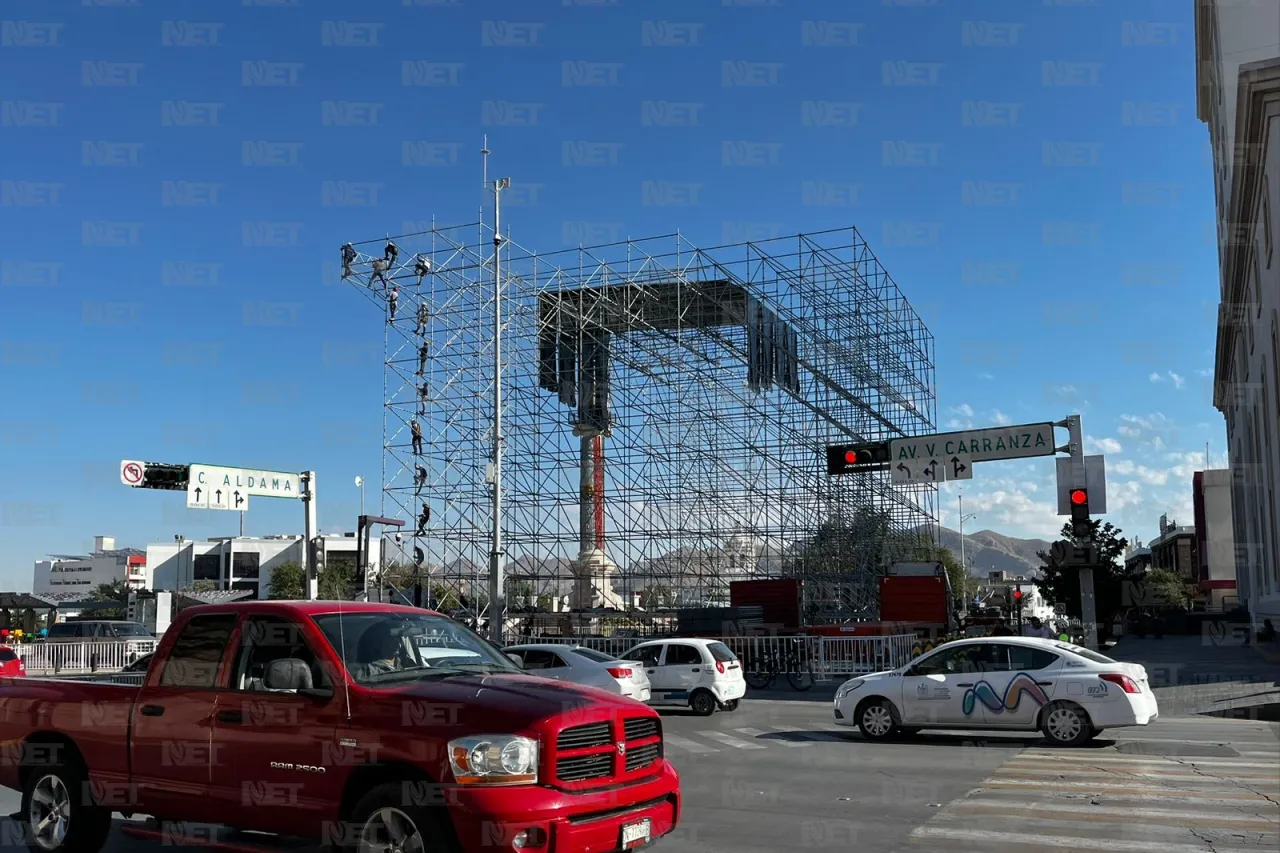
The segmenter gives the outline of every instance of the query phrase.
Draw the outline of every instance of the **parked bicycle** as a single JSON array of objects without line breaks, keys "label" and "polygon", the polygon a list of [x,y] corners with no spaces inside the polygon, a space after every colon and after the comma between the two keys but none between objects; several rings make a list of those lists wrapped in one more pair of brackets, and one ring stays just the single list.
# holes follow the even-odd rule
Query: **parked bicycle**
[{"label": "parked bicycle", "polygon": [[780,675],[785,673],[788,683],[797,691],[807,691],[813,686],[814,676],[806,644],[802,639],[792,639],[784,658],[779,652],[776,646],[772,646],[761,652],[753,653],[748,661],[744,661],[744,677],[749,687],[757,689],[766,689],[772,686]]}]

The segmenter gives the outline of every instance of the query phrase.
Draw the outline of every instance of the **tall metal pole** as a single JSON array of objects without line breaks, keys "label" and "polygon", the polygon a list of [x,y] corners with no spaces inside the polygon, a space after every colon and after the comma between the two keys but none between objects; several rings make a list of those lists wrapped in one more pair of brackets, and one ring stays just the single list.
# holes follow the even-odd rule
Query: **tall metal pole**
[{"label": "tall metal pole", "polygon": [[[1094,569],[1091,563],[1079,569],[1079,579],[1081,603],[1081,620],[1085,635],[1084,643],[1087,648],[1097,651],[1098,647]],[[1083,488],[1087,486],[1085,474],[1081,419],[1079,415],[1071,415],[1066,419],[1070,436],[1069,449],[1071,460],[1072,488]],[[1085,552],[1091,555],[1095,553],[1094,544],[1091,537],[1080,545],[1084,546]]]},{"label": "tall metal pole", "polygon": [[502,645],[505,610],[503,553],[501,535],[502,528],[501,481],[502,421],[501,305],[502,288],[500,254],[503,241],[500,229],[500,191],[509,186],[510,180],[504,177],[495,180],[493,187],[494,199],[493,258],[494,288],[494,393],[493,410],[492,543],[489,584],[489,632],[491,641],[498,645]]}]

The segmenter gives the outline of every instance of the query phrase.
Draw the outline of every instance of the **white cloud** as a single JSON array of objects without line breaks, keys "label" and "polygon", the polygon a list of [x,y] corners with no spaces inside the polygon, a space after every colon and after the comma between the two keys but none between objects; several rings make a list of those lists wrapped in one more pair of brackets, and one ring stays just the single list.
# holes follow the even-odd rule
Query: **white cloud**
[{"label": "white cloud", "polygon": [[1154,372],[1148,376],[1150,382],[1157,383],[1161,382],[1165,379],[1161,374]]},{"label": "white cloud", "polygon": [[994,380],[994,375],[987,373],[979,373],[976,377],[985,380]]},{"label": "white cloud", "polygon": [[972,407],[968,403],[955,407],[953,407],[949,410],[953,413],[968,417],[973,417],[975,413]]},{"label": "white cloud", "polygon": [[995,423],[996,424],[1001,426],[1011,424],[1012,420],[1008,415],[998,410],[993,410],[992,414],[992,418]]},{"label": "white cloud", "polygon": [[1173,382],[1176,389],[1181,389],[1184,385],[1184,378],[1170,370],[1167,374]]},{"label": "white cloud", "polygon": [[1210,368],[1208,369],[1198,369],[1195,374],[1200,377],[1212,377],[1214,374],[1214,370]]},{"label": "white cloud", "polygon": [[1108,454],[1118,454],[1122,452],[1122,446],[1116,439],[1110,438],[1103,438],[1099,439],[1091,436],[1086,436],[1085,439],[1086,450],[1097,453]]}]

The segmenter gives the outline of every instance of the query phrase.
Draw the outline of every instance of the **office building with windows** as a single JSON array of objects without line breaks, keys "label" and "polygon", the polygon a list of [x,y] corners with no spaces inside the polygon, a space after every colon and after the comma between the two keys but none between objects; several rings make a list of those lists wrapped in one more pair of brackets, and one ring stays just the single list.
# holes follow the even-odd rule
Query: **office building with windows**
[{"label": "office building with windows", "polygon": [[1280,102],[1280,2],[1240,2],[1236,0],[1196,0],[1196,92],[1198,117],[1207,124],[1213,164],[1219,258],[1219,288],[1213,402],[1225,418],[1229,458],[1236,592],[1257,625],[1263,618],[1280,619],[1280,464],[1280,259],[1275,251],[1277,206],[1280,202],[1280,143]]},{"label": "office building with windows", "polygon": [[94,541],[93,553],[80,555],[50,555],[48,559],[34,562],[32,589],[34,595],[57,594],[64,598],[69,594],[81,594],[87,598],[102,585],[121,582],[131,589],[145,589],[147,578],[145,552],[130,548],[117,549],[114,537],[98,536]]},{"label": "office building with windows", "polygon": [[[261,537],[223,537],[200,541],[176,537],[173,542],[149,544],[146,551],[152,590],[183,590],[200,581],[212,583],[216,589],[249,592],[249,599],[268,599],[272,572],[276,567],[288,564],[301,564],[303,559],[303,537],[298,535],[277,535]],[[317,536],[317,551],[319,563],[330,567],[341,566],[356,574],[357,541],[354,533]],[[381,565],[380,540],[373,537],[370,542],[370,569],[375,570]]]}]

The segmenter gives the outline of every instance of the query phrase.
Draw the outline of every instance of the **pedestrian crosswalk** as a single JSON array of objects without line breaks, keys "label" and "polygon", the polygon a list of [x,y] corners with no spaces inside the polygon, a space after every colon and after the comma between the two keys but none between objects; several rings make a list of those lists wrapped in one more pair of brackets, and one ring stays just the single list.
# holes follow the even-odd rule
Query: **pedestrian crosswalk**
[{"label": "pedestrian crosswalk", "polygon": [[769,726],[765,728],[741,727],[718,730],[683,731],[679,736],[668,731],[663,734],[667,754],[674,757],[677,753],[703,754],[727,751],[751,751],[771,748],[794,749],[814,746],[822,743],[841,742],[851,742],[856,739],[848,733],[826,729],[812,730],[799,730],[794,726]]},{"label": "pedestrian crosswalk", "polygon": [[[1078,851],[1085,853],[1197,853],[1280,849],[1280,745],[1269,731],[1255,728],[1242,740],[1215,739],[1199,725],[1186,724],[1187,741],[1170,738],[1122,740],[1110,747],[1074,749],[1030,748],[1010,759],[973,791],[946,806],[927,823],[912,832],[906,850],[932,853]],[[1201,740],[1202,747],[1187,746],[1188,740]]]}]

